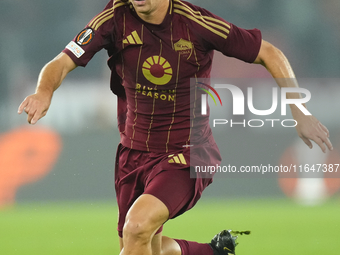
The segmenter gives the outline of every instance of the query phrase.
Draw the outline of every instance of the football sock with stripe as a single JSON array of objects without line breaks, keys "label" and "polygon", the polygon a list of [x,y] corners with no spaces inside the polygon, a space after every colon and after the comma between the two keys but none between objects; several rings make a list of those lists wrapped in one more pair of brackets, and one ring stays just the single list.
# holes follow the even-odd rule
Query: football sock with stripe
[{"label": "football sock with stripe", "polygon": [[182,255],[213,255],[213,251],[209,244],[205,243],[200,243],[189,241],[177,239],[174,239],[179,245],[181,249],[182,253]]}]

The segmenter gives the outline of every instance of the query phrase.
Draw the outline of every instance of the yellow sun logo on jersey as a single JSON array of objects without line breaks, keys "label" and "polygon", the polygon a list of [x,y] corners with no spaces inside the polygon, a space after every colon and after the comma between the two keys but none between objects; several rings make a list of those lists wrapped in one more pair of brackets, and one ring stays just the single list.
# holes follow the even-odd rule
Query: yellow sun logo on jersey
[{"label": "yellow sun logo on jersey", "polygon": [[158,85],[164,85],[168,83],[171,79],[172,77],[173,71],[170,64],[165,58],[158,56],[154,56],[150,57],[143,63],[142,68],[143,73],[146,79],[152,83]]}]

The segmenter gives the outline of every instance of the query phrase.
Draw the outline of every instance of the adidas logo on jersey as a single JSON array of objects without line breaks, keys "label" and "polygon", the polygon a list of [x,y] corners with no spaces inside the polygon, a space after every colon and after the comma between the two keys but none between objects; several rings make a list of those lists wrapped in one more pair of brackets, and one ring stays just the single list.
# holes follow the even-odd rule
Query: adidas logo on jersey
[{"label": "adidas logo on jersey", "polygon": [[180,164],[187,165],[187,163],[185,159],[183,154],[181,153],[176,156],[173,154],[172,154],[168,156],[170,158],[168,162],[171,163],[176,163]]},{"label": "adidas logo on jersey", "polygon": [[139,45],[143,44],[143,43],[138,34],[136,31],[133,31],[131,34],[126,37],[127,38],[123,40],[123,43],[126,44],[135,45]]}]

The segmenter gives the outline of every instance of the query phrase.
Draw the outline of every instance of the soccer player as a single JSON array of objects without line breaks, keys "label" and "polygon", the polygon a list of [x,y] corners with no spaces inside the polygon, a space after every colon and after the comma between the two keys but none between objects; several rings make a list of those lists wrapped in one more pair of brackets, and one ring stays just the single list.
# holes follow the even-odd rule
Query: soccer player
[{"label": "soccer player", "polygon": [[[66,47],[60,54],[43,68],[39,77],[36,92],[25,99],[19,107],[18,113],[25,111],[28,115],[28,123],[34,124],[47,113],[53,93],[61,84],[67,74],[78,66],[86,66],[95,53],[105,47],[109,55],[108,64],[111,70],[111,89],[118,97],[118,124],[121,137],[121,142],[117,149],[115,179],[116,195],[119,208],[118,233],[120,238],[121,255],[133,254],[158,255],[187,255],[191,254],[200,255],[235,254],[235,239],[230,231],[223,231],[216,235],[209,244],[204,244],[182,240],[177,240],[162,236],[162,226],[168,219],[172,219],[193,207],[201,195],[204,188],[212,182],[212,178],[190,178],[190,164],[208,159],[207,165],[219,164],[221,160],[220,155],[209,126],[208,116],[199,116],[198,107],[192,107],[190,100],[191,87],[189,78],[209,78],[214,50],[218,50],[227,56],[236,58],[246,62],[263,65],[277,81],[279,87],[298,87],[294,74],[288,61],[281,51],[262,39],[260,31],[256,29],[248,30],[242,29],[230,23],[202,8],[181,0],[110,0],[103,12],[93,18],[86,26]],[[298,123],[296,128],[299,135],[310,148],[312,139],[324,150],[332,148],[328,131],[315,117],[305,115],[294,105],[290,107],[294,118]],[[291,93],[290,98],[300,97]]]}]

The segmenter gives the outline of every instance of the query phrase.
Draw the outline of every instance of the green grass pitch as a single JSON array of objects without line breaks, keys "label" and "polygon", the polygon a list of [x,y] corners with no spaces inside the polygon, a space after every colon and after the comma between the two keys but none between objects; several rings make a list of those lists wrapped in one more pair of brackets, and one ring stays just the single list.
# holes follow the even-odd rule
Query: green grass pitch
[{"label": "green grass pitch", "polygon": [[[339,240],[340,218],[340,203],[339,199],[331,200],[321,206],[309,207],[299,206],[288,200],[262,200],[258,199],[248,200],[224,200],[210,201],[203,198],[194,209],[179,217],[166,223],[163,234],[168,236],[201,242],[208,242],[216,233],[225,228],[236,230],[252,230],[251,236],[240,236],[238,240],[237,255],[248,254],[254,255],[259,254],[282,255],[293,254],[304,255],[317,254],[338,255],[340,248]],[[100,255],[119,254],[118,242],[116,232],[117,209],[114,202],[98,203],[87,203],[22,204],[0,211],[0,255],[21,254],[25,255],[56,254],[71,255],[78,254],[87,255],[102,254]]]}]

